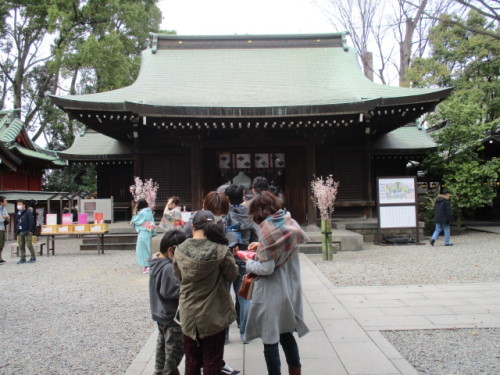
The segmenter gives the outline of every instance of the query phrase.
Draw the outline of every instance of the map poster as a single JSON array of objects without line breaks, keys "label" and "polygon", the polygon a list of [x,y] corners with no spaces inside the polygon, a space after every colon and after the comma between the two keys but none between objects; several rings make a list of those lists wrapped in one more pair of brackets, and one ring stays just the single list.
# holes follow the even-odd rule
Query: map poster
[{"label": "map poster", "polygon": [[405,206],[401,205],[396,206],[379,206],[379,226],[381,229],[398,228],[414,228],[417,226],[416,213],[416,206],[414,205]]},{"label": "map poster", "polygon": [[378,178],[378,196],[380,205],[397,204],[416,204],[415,177],[398,177],[384,178]]}]

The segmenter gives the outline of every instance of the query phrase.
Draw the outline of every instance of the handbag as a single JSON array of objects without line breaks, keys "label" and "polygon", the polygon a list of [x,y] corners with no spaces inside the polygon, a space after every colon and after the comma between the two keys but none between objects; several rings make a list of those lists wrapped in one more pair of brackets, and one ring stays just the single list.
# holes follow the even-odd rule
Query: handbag
[{"label": "handbag", "polygon": [[254,283],[256,280],[260,279],[260,276],[250,273],[248,273],[243,276],[241,285],[239,290],[238,293],[241,297],[247,300],[251,300],[252,298],[253,293]]},{"label": "handbag", "polygon": [[[252,298],[253,290],[254,286],[254,282],[261,278],[260,277],[260,276],[250,273],[248,273],[243,276],[241,285],[239,290],[238,293],[241,297],[247,300],[251,300]],[[285,261],[281,264],[276,266],[275,269],[279,268],[283,265],[290,259],[290,254]]]}]

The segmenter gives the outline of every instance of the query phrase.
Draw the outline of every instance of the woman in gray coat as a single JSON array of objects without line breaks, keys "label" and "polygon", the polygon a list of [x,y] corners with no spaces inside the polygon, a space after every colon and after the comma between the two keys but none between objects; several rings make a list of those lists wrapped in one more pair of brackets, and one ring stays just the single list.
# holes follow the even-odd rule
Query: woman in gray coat
[{"label": "woman in gray coat", "polygon": [[249,208],[250,214],[261,229],[261,236],[258,242],[251,243],[248,248],[257,252],[253,260],[245,258],[247,271],[261,276],[254,284],[252,300],[245,331],[245,340],[250,340],[260,337],[264,345],[264,354],[269,375],[281,375],[281,366],[278,343],[282,346],[285,353],[290,375],[298,375],[302,372],[298,347],[293,334],[295,330],[300,338],[309,332],[303,318],[301,278],[297,245],[309,239],[289,213],[281,209],[280,199],[268,192],[263,192],[254,197]]}]

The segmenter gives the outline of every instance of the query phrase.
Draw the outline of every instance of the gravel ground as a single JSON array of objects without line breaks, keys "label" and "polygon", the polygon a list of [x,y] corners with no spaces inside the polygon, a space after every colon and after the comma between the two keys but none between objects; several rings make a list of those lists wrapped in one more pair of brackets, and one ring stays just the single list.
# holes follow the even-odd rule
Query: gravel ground
[{"label": "gravel ground", "polygon": [[[0,375],[97,374],[123,374],[149,337],[155,326],[150,318],[147,286],[148,277],[136,263],[134,251],[107,251],[104,256],[98,256],[95,251],[78,251],[79,239],[57,239],[56,256],[38,257],[36,264],[15,265],[17,258],[10,258],[10,244],[5,245],[3,254],[8,263],[0,266]],[[455,247],[433,246],[377,246],[365,243],[365,251],[338,253],[333,262],[322,262],[320,256],[310,256],[320,269],[338,286],[424,284],[439,284],[499,281],[498,256],[500,252],[500,235],[472,232],[453,238]],[[405,331],[384,333],[401,353],[423,374],[498,374],[498,330],[450,330],[446,331]],[[447,370],[441,370],[436,351],[457,353],[457,345],[448,343],[464,342],[464,350],[474,354],[472,360],[460,359],[458,366],[447,364]],[[485,367],[481,373],[477,363],[484,364],[496,358],[496,367]],[[411,353],[418,355],[414,361]]]},{"label": "gravel ground", "polygon": [[104,256],[98,256],[96,251],[78,251],[79,239],[56,239],[56,256],[39,256],[35,264],[16,264],[17,258],[10,258],[10,245],[4,246],[3,257],[8,262],[0,266],[0,375],[95,374],[123,374],[155,328],[150,316],[147,284],[148,277],[136,263],[134,251],[107,251]]},{"label": "gravel ground", "polygon": [[455,246],[444,246],[441,239],[432,247],[427,240],[424,245],[381,246],[370,243],[364,243],[364,251],[345,251],[334,254],[334,261],[322,261],[322,255],[310,255],[309,257],[330,281],[337,286],[374,286],[397,285],[447,284],[500,281],[500,275],[499,261],[500,255],[500,235],[496,234],[471,231],[451,238]]},{"label": "gravel ground", "polygon": [[[470,231],[452,238],[454,246],[445,248],[441,240],[432,248],[426,240],[426,245],[384,246],[365,243],[363,251],[340,252],[334,255],[334,261],[322,261],[321,255],[313,255],[309,256],[326,277],[336,286],[381,286],[472,283],[477,282],[498,282],[500,278],[499,256],[500,252],[500,235]],[[401,354],[420,374],[433,375],[493,375],[500,374],[500,328],[488,329],[419,330],[403,331],[387,331],[381,332]]]},{"label": "gravel ground", "polygon": [[439,375],[494,375],[500,373],[500,329],[458,329],[454,330],[426,330],[404,331],[383,331],[382,333],[391,343],[412,365],[420,374]]}]

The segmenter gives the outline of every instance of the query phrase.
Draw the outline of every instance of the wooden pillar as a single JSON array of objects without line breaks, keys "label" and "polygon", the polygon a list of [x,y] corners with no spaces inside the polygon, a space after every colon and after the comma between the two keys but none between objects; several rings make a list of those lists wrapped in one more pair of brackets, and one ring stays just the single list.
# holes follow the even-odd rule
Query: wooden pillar
[{"label": "wooden pillar", "polygon": [[202,179],[203,169],[202,150],[199,142],[193,142],[190,144],[191,168],[191,195],[192,199],[191,206],[192,211],[196,210],[201,209],[202,201]]},{"label": "wooden pillar", "polygon": [[142,173],[143,172],[142,163],[143,160],[142,155],[137,154],[139,153],[134,153],[134,168],[133,166],[134,174],[134,178],[137,177],[141,177],[141,179],[143,178]]},{"label": "wooden pillar", "polygon": [[311,182],[314,177],[316,173],[316,145],[312,140],[306,144],[306,179],[305,183],[307,184],[307,225],[317,225],[316,209],[311,199],[310,198],[312,194]]},{"label": "wooden pillar", "polygon": [[134,178],[137,177],[143,178],[143,158],[139,151],[140,145],[140,139],[139,141],[140,134],[138,124],[139,119],[137,118],[132,119],[133,133],[132,131],[133,139],[134,164],[133,168],[134,174]]},{"label": "wooden pillar", "polygon": [[[363,161],[363,165],[364,173],[362,173],[363,183],[363,199],[367,201],[372,201],[373,198],[372,193],[372,173],[371,160],[371,156],[369,151],[365,151]],[[369,206],[364,209],[366,218],[373,218],[373,213],[374,207]]]}]

